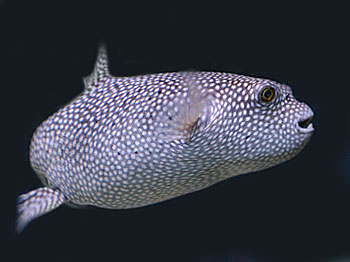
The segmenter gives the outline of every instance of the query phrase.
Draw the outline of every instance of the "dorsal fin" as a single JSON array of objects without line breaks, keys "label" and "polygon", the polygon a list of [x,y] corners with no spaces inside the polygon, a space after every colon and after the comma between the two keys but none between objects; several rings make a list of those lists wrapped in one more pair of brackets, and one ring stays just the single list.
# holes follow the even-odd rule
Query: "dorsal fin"
[{"label": "dorsal fin", "polygon": [[163,112],[161,122],[163,126],[158,131],[161,139],[168,141],[180,139],[184,139],[186,143],[189,143],[195,135],[208,129],[212,124],[218,113],[218,108],[217,108],[214,94],[208,89],[202,89],[195,76],[195,72],[185,72],[183,83],[188,89],[187,96],[175,98],[173,108],[167,108],[166,112]]},{"label": "dorsal fin", "polygon": [[86,92],[90,90],[105,78],[110,76],[109,70],[108,67],[108,59],[107,52],[105,44],[100,44],[98,51],[98,53],[95,64],[94,69],[91,75],[83,78]]}]

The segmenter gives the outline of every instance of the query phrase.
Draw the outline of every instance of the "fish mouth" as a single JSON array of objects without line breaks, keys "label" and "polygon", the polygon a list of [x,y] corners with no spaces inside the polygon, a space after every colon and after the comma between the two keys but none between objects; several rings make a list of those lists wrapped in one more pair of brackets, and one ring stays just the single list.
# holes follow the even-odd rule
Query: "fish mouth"
[{"label": "fish mouth", "polygon": [[313,118],[313,115],[308,115],[310,116],[303,117],[298,120],[297,127],[298,131],[302,133],[310,133],[314,131],[313,124],[311,122]]}]

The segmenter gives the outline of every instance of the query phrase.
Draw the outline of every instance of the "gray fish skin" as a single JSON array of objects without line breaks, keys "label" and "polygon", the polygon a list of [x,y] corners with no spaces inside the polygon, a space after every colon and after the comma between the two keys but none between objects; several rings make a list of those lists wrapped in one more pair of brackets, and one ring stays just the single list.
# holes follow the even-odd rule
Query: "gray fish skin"
[{"label": "gray fish skin", "polygon": [[[87,205],[113,209],[122,209],[146,206],[205,188],[230,177],[268,168],[288,160],[300,152],[309,140],[314,130],[311,123],[313,112],[307,105],[296,100],[289,86],[270,80],[220,72],[184,72],[164,73],[131,77],[114,77],[109,74],[106,50],[101,45],[93,74],[84,79],[85,89],[82,94],[45,121],[38,127],[33,136],[30,147],[30,159],[31,165],[45,186],[30,192],[19,197],[17,227],[18,233],[33,219],[54,209],[62,204]],[[265,101],[261,94],[267,89],[275,94],[270,101]],[[272,95],[268,91],[265,95]]]}]

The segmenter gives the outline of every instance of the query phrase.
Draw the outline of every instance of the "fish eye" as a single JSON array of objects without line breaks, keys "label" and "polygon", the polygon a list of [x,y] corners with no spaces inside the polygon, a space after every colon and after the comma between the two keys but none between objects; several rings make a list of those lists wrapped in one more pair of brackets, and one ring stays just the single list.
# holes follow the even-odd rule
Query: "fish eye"
[{"label": "fish eye", "polygon": [[275,96],[275,89],[269,86],[267,86],[265,87],[261,90],[259,94],[259,98],[261,102],[268,103],[272,101]]}]

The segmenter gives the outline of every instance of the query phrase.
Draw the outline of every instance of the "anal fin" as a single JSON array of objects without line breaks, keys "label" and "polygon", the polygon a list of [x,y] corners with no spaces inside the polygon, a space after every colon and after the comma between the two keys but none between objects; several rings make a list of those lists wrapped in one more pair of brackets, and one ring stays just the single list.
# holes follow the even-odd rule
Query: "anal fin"
[{"label": "anal fin", "polygon": [[20,195],[18,198],[18,203],[17,207],[18,217],[16,223],[16,231],[19,233],[24,229],[26,225],[34,219],[51,211],[55,209],[61,205],[65,202],[65,198],[64,194],[60,191],[45,187],[39,188],[31,191],[25,194]]}]

